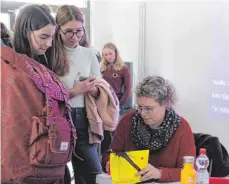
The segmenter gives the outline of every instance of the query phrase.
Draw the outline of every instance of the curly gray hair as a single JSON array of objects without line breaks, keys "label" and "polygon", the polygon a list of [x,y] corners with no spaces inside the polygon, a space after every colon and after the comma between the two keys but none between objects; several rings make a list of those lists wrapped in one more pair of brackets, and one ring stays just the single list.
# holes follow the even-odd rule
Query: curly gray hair
[{"label": "curly gray hair", "polygon": [[175,105],[177,100],[175,88],[171,82],[165,79],[160,76],[147,76],[137,85],[136,90],[136,96],[139,97],[151,97],[155,99],[160,105],[167,104],[168,104],[168,107],[171,107]]}]

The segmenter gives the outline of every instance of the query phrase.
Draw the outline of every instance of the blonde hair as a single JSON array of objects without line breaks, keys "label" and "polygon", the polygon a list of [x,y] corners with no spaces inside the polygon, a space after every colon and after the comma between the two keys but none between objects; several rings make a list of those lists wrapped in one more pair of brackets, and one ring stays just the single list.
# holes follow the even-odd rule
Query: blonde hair
[{"label": "blonde hair", "polygon": [[103,48],[103,50],[106,48],[108,48],[114,50],[116,55],[116,58],[114,62],[113,68],[109,67],[108,64],[109,64],[105,58],[104,54],[102,51],[102,57],[101,61],[100,68],[102,72],[105,71],[113,69],[113,70],[118,71],[122,70],[125,66],[125,64],[123,60],[121,58],[118,50],[115,44],[114,44],[110,42],[109,42],[105,44]]}]

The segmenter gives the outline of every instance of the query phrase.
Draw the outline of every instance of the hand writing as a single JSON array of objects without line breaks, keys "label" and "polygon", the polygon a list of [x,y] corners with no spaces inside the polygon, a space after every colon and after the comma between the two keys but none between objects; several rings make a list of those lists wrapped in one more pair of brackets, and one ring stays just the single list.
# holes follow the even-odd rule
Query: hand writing
[{"label": "hand writing", "polygon": [[142,169],[140,172],[138,172],[137,176],[142,176],[141,179],[141,181],[146,181],[152,179],[160,179],[161,177],[161,171],[150,164],[148,164],[147,168]]}]

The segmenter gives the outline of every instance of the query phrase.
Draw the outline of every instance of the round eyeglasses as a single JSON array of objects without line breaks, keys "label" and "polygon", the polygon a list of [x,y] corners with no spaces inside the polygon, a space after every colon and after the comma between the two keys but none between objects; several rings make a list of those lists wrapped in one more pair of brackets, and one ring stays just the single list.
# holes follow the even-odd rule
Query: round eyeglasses
[{"label": "round eyeglasses", "polygon": [[83,30],[78,30],[74,32],[72,31],[67,31],[65,32],[61,29],[60,29],[63,34],[64,34],[66,38],[70,39],[70,38],[74,37],[75,34],[77,37],[82,37],[84,35],[85,31]]},{"label": "round eyeglasses", "polygon": [[148,106],[144,106],[146,107],[136,105],[135,107],[139,113],[143,112],[148,113],[150,113],[154,111],[158,106],[152,107]]}]

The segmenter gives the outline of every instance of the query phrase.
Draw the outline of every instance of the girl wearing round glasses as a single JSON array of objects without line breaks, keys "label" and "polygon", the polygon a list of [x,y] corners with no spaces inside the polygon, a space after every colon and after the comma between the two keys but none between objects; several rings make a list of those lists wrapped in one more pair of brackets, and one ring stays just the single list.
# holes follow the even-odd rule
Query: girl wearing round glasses
[{"label": "girl wearing round glasses", "polygon": [[[136,88],[136,92],[137,110],[129,111],[121,120],[116,129],[114,138],[109,148],[116,152],[139,150],[145,149],[150,150],[149,161],[148,167],[139,172],[137,175],[140,176],[142,181],[157,180],[161,182],[168,182],[179,181],[180,179],[181,168],[183,167],[183,156],[195,156],[196,151],[195,147],[194,138],[190,127],[186,120],[177,114],[173,108],[176,101],[176,94],[173,85],[167,80],[159,76],[148,76],[141,81]],[[102,163],[104,170],[109,160],[109,152],[103,156]]]},{"label": "girl wearing round glasses", "polygon": [[72,108],[72,117],[77,133],[77,143],[75,151],[83,158],[83,162],[73,155],[72,159],[75,181],[76,184],[87,183],[95,183],[96,175],[102,171],[99,156],[95,144],[89,144],[88,123],[84,99],[84,93],[88,92],[92,96],[96,98],[99,92],[92,79],[95,77],[101,77],[99,64],[94,51],[90,48],[83,47],[79,45],[80,42],[85,33],[84,26],[84,19],[81,10],[75,6],[71,5],[64,5],[57,8],[56,17],[57,28],[55,38],[55,55],[56,57],[54,65],[54,71],[60,78],[69,91],[70,97],[70,104]]}]

